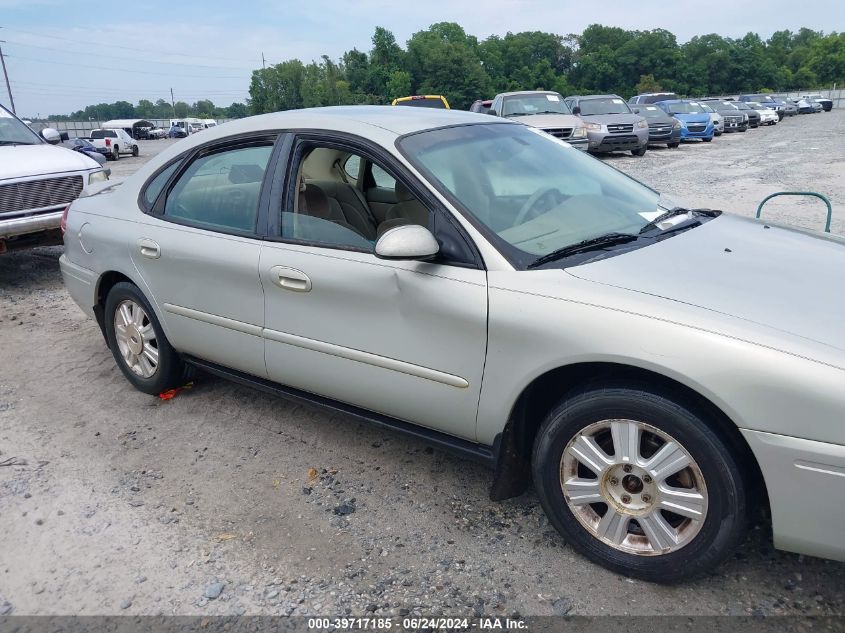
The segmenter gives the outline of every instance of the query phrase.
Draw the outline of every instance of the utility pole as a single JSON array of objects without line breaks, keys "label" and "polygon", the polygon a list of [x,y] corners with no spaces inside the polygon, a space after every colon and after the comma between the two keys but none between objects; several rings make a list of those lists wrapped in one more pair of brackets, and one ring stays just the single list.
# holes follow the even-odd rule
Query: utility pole
[{"label": "utility pole", "polygon": [[262,65],[263,69],[266,69],[266,61],[263,52],[261,53],[262,59]]},{"label": "utility pole", "polygon": [[174,118],[176,117],[175,106],[173,91],[172,87],[170,88],[171,96],[171,101],[173,114]]},{"label": "utility pole", "polygon": [[[13,97],[9,79],[5,62],[5,57],[2,51],[2,46],[0,46],[0,63],[1,63],[9,96],[12,113],[16,115],[16,111]],[[5,43],[5,41],[0,40],[0,43]]]}]

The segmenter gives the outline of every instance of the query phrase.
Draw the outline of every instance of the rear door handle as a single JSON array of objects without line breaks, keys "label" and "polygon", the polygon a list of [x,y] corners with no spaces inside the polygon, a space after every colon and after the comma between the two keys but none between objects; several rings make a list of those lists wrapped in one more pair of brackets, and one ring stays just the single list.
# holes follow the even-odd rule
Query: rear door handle
[{"label": "rear door handle", "polygon": [[281,266],[275,266],[270,269],[271,278],[273,283],[283,289],[298,292],[309,292],[312,288],[312,284],[310,278],[302,271],[292,268]]},{"label": "rear door handle", "polygon": [[140,238],[137,242],[141,255],[148,258],[155,259],[159,258],[161,255],[161,251],[157,242],[147,238]]}]

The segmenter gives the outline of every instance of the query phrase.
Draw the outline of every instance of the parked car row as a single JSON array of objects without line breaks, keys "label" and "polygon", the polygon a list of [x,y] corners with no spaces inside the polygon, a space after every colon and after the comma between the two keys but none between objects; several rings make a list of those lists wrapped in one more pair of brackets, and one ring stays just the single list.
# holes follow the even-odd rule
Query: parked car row
[{"label": "parked car row", "polygon": [[673,92],[645,93],[631,97],[627,102],[615,94],[562,96],[557,92],[539,90],[502,93],[489,100],[476,100],[469,111],[516,119],[529,126],[538,128],[582,150],[597,154],[629,150],[633,155],[642,156],[650,145],[663,145],[676,149],[682,142],[695,141],[709,142],[726,132],[745,132],[751,128],[775,125],[785,117],[832,109],[832,101],[819,95],[807,95],[799,100],[778,100],[767,94],[750,94],[734,97],[705,97],[697,99],[681,98]]}]

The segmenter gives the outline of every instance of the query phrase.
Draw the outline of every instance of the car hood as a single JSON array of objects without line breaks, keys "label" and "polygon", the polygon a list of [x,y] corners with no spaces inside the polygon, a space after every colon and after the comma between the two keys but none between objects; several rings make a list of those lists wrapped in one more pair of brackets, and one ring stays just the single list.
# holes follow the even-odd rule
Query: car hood
[{"label": "car hood", "polygon": [[[744,321],[744,338],[780,342],[786,334],[824,346],[841,360],[845,351],[845,330],[842,326],[845,309],[845,293],[839,292],[845,267],[845,238],[767,224],[760,221],[726,214],[703,225],[650,246],[622,255],[566,269],[567,273],[581,279],[657,297],[708,311],[714,317],[721,315]],[[763,335],[764,328],[775,330]]]},{"label": "car hood", "polygon": [[29,145],[0,146],[0,180],[54,174],[99,168],[98,163],[84,154],[62,147],[45,144]]},{"label": "car hood", "polygon": [[513,117],[509,119],[515,121],[534,127],[544,129],[563,127],[579,127],[584,124],[577,116],[566,114],[538,114],[532,115]]},{"label": "car hood", "polygon": [[581,118],[591,122],[607,125],[608,124],[635,124],[644,118],[639,115],[631,113],[623,113],[621,114],[579,115]]},{"label": "car hood", "polygon": [[679,113],[672,115],[677,119],[685,123],[701,123],[705,124],[710,122],[710,118],[708,113]]}]

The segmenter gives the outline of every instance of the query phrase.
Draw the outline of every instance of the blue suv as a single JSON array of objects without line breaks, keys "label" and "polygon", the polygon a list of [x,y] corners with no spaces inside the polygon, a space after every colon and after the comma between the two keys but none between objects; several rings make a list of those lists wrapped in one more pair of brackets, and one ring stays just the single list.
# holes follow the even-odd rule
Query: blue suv
[{"label": "blue suv", "polygon": [[678,99],[661,101],[654,104],[679,121],[681,125],[681,140],[700,139],[705,142],[712,141],[715,129],[708,112],[696,101]]}]

